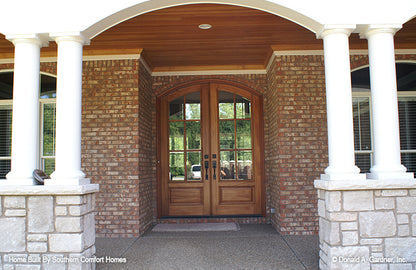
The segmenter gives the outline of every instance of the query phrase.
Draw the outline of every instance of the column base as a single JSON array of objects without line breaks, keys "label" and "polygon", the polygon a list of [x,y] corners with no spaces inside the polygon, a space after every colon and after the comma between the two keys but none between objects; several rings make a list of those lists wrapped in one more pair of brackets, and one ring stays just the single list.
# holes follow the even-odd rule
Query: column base
[{"label": "column base", "polygon": [[321,180],[333,180],[337,181],[344,180],[366,180],[366,176],[365,174],[353,173],[328,173],[324,174],[321,174]]},{"label": "column base", "polygon": [[18,175],[13,172],[9,172],[6,176],[6,180],[4,181],[0,181],[0,185],[36,185],[36,181],[34,180],[32,176],[27,177],[20,175]]},{"label": "column base", "polygon": [[370,172],[372,173],[367,173],[367,178],[369,179],[376,180],[380,180],[399,179],[414,179],[414,173],[398,172]]},{"label": "column base", "polygon": [[91,182],[89,178],[53,178],[51,179],[47,179],[44,181],[44,185],[58,185],[62,186],[81,185],[86,185],[91,184]]}]

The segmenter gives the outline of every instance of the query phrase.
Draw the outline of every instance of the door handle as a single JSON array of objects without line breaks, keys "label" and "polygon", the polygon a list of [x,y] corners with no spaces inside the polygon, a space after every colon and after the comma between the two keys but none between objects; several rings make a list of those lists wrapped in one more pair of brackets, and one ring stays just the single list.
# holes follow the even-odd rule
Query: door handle
[{"label": "door handle", "polygon": [[216,175],[217,161],[213,160],[215,161],[212,161],[213,163],[212,167],[213,165],[213,180],[216,180]]},{"label": "door handle", "polygon": [[209,161],[205,161],[205,165],[204,163],[206,172],[205,175],[205,179],[208,180],[208,173],[209,165]]}]

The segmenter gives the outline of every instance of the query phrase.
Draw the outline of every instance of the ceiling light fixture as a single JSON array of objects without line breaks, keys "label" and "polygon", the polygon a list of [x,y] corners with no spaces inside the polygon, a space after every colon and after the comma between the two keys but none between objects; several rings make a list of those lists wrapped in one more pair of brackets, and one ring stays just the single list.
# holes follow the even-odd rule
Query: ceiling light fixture
[{"label": "ceiling light fixture", "polygon": [[211,26],[213,25],[207,24],[200,24],[198,27],[203,30],[207,30],[213,27]]}]

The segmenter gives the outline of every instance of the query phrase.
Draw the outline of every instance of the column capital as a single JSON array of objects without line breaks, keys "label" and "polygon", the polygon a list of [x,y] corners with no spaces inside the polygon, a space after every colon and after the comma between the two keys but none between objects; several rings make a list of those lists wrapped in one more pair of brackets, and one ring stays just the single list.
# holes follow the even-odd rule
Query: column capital
[{"label": "column capital", "polygon": [[360,34],[359,34],[361,39],[367,39],[371,36],[375,34],[384,33],[389,33],[393,35],[402,28],[402,25],[400,24],[381,25],[375,24],[370,24],[372,25],[367,25],[360,27]]},{"label": "column capital", "polygon": [[10,41],[15,45],[19,43],[28,43],[37,45],[40,47],[47,47],[49,44],[48,36],[45,34],[9,34],[11,35],[6,35],[6,39]]},{"label": "column capital", "polygon": [[323,39],[325,36],[333,34],[344,34],[348,36],[356,29],[356,25],[352,24],[347,24],[349,25],[325,25],[316,33],[316,37],[319,39]]},{"label": "column capital", "polygon": [[60,33],[50,33],[50,37],[55,40],[56,43],[58,43],[62,41],[72,41],[77,42],[83,45],[89,45],[90,43],[90,39],[86,38],[82,33],[78,32],[64,32]]}]

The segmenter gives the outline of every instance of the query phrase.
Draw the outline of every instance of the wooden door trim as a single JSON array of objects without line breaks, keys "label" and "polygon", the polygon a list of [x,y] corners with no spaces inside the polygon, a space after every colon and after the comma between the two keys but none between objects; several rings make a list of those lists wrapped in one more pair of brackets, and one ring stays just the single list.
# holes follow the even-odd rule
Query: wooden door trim
[{"label": "wooden door trim", "polygon": [[258,111],[260,116],[257,122],[258,124],[258,138],[259,140],[258,149],[260,161],[258,165],[258,170],[261,175],[260,192],[262,216],[266,216],[265,172],[264,151],[264,131],[263,96],[260,92],[246,85],[241,84],[237,82],[233,82],[219,79],[199,79],[190,82],[186,82],[176,85],[169,89],[158,94],[156,98],[156,106],[157,110],[156,114],[157,128],[156,126],[157,170],[157,215],[159,219],[163,216],[162,209],[163,196],[162,187],[161,163],[162,149],[161,145],[162,141],[162,131],[163,121],[162,102],[166,96],[173,95],[168,99],[170,100],[193,91],[191,86],[200,86],[205,85],[209,87],[213,84],[230,86],[237,89],[235,93],[242,94],[241,90],[246,92],[243,96],[250,98],[250,94],[258,98]]}]

